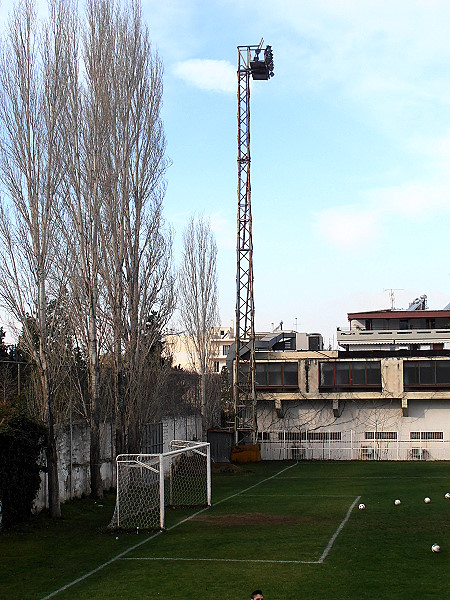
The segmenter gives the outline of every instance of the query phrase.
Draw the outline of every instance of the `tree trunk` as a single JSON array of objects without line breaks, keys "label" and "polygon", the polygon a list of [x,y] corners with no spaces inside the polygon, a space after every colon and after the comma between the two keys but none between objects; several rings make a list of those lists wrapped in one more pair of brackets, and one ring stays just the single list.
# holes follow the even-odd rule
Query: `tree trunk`
[{"label": "tree trunk", "polygon": [[202,441],[207,441],[207,433],[208,423],[207,410],[206,387],[206,375],[204,371],[201,374],[201,407],[202,429]]},{"label": "tree trunk", "polygon": [[114,333],[115,340],[114,341],[115,363],[114,367],[115,371],[114,376],[114,389],[115,411],[115,427],[116,449],[116,454],[127,453],[126,442],[126,419],[125,402],[123,384],[123,364],[121,352],[121,343],[122,337],[120,333],[120,324],[116,318],[115,322]]},{"label": "tree trunk", "polygon": [[103,484],[101,474],[101,454],[100,431],[98,427],[94,424],[93,424],[90,431],[90,457],[91,479],[91,496],[97,499],[103,498]]},{"label": "tree trunk", "polygon": [[48,400],[48,436],[46,452],[48,475],[48,491],[49,513],[52,518],[57,517],[61,517],[61,511],[59,493],[59,482],[57,458],[57,450],[54,426],[53,403],[51,399]]},{"label": "tree trunk", "polygon": [[91,483],[91,495],[95,498],[99,499],[103,498],[103,485],[101,476],[100,437],[99,398],[99,366],[97,344],[96,302],[96,285],[90,300],[89,319],[89,347],[91,402],[90,426],[91,432],[90,457]]}]

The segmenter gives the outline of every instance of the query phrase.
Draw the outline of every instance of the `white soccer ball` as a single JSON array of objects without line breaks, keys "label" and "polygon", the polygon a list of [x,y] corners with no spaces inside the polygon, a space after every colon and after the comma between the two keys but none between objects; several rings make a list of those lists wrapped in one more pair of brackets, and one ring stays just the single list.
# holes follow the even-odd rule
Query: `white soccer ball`
[{"label": "white soccer ball", "polygon": [[450,494],[448,491],[445,495],[446,500],[447,499],[450,499]]},{"label": "white soccer ball", "polygon": [[396,499],[395,502],[394,502],[396,506],[400,505],[401,503],[402,502],[398,499]]},{"label": "white soccer ball", "polygon": [[361,503],[358,508],[360,509],[358,510],[364,510],[366,508],[365,505],[366,504]]},{"label": "white soccer ball", "polygon": [[437,544],[433,544],[431,548],[432,552],[436,553],[440,552],[440,546]]},{"label": "white soccer ball", "polygon": [[429,497],[425,497],[424,502],[427,504],[429,504],[431,501]]}]

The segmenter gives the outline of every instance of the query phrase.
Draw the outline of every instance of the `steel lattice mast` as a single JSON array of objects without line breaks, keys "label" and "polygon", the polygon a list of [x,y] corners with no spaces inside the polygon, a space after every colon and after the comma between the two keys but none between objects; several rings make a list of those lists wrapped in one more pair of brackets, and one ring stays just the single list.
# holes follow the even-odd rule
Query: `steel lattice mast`
[{"label": "steel lattice mast", "polygon": [[253,255],[250,172],[250,75],[253,79],[266,80],[273,76],[273,59],[271,47],[267,46],[264,52],[264,60],[259,60],[259,55],[262,49],[263,39],[258,46],[238,46],[238,178],[237,252],[236,291],[236,353],[234,379],[235,443],[255,441],[257,429],[256,424],[256,388],[254,310],[253,279]]}]

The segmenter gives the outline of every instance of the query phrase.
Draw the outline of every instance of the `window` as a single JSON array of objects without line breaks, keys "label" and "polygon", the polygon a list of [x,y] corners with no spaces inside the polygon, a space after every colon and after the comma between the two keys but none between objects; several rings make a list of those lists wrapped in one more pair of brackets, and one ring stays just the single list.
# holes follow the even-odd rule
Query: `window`
[{"label": "window", "polygon": [[439,440],[443,441],[443,431],[418,431],[416,432],[410,432],[410,439],[415,440],[434,441]]},{"label": "window", "polygon": [[381,365],[380,361],[337,361],[335,362],[323,362],[319,363],[319,388],[321,391],[328,390],[333,390],[377,388],[381,388]]},{"label": "window", "polygon": [[223,345],[222,348],[222,354],[223,356],[227,356],[231,345]]},{"label": "window", "polygon": [[278,387],[282,386],[282,367],[283,367],[282,363],[267,363],[268,377],[268,386],[274,386]]},{"label": "window", "polygon": [[330,362],[324,362],[320,364],[320,387],[334,387],[334,364],[336,363]]},{"label": "window", "polygon": [[410,388],[410,389],[427,387],[432,388],[437,386],[442,387],[450,387],[450,361],[444,360],[412,360],[403,362],[403,369],[404,389]]},{"label": "window", "polygon": [[267,384],[266,364],[258,363],[256,363],[256,385],[259,386],[266,386]]},{"label": "window", "polygon": [[397,440],[398,435],[397,432],[393,431],[366,431],[365,434],[365,439],[368,440]]},{"label": "window", "polygon": [[297,432],[286,431],[288,432],[278,432],[278,440],[281,441],[301,441],[306,439],[306,432],[301,432],[295,431]]},{"label": "window", "polygon": [[346,386],[350,385],[350,363],[346,362],[341,362],[339,363],[335,363],[335,371],[334,375],[335,379],[335,386]]},{"label": "window", "polygon": [[326,431],[324,432],[308,432],[308,441],[341,441],[341,432],[330,432]]},{"label": "window", "polygon": [[284,386],[293,386],[298,387],[298,363],[284,363],[283,369],[284,381]]},{"label": "window", "polygon": [[258,431],[257,436],[258,441],[270,441],[270,432],[263,431]]},{"label": "window", "polygon": [[285,432],[278,432],[278,441],[341,441],[341,432],[325,431],[287,431]]},{"label": "window", "polygon": [[288,362],[284,363],[278,362],[269,362],[265,363],[256,363],[256,386],[261,387],[294,388],[298,388],[298,362]]},{"label": "window", "polygon": [[442,361],[436,361],[436,384],[448,384],[450,381],[450,361],[446,361],[440,360]]},{"label": "window", "polygon": [[220,366],[218,361],[214,361],[214,372],[219,373],[219,366]]},{"label": "window", "polygon": [[352,385],[365,385],[366,369],[366,363],[362,362],[355,362],[352,366]]}]

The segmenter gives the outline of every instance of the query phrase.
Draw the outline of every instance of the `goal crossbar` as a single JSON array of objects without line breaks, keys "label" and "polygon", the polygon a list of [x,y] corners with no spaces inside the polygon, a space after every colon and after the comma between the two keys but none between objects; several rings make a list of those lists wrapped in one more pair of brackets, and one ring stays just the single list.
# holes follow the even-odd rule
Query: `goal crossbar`
[{"label": "goal crossbar", "polygon": [[130,462],[125,460],[126,461],[117,461],[119,462],[123,462],[128,464],[129,468],[144,468],[156,473],[159,473],[159,470],[151,466],[137,460],[136,460],[131,463]]},{"label": "goal crossbar", "polygon": [[125,529],[163,529],[165,525],[165,507],[207,506],[211,506],[211,480],[210,447],[209,443],[175,440],[169,444],[170,451],[157,454],[121,454],[116,457],[117,496],[114,515],[109,527]]}]

